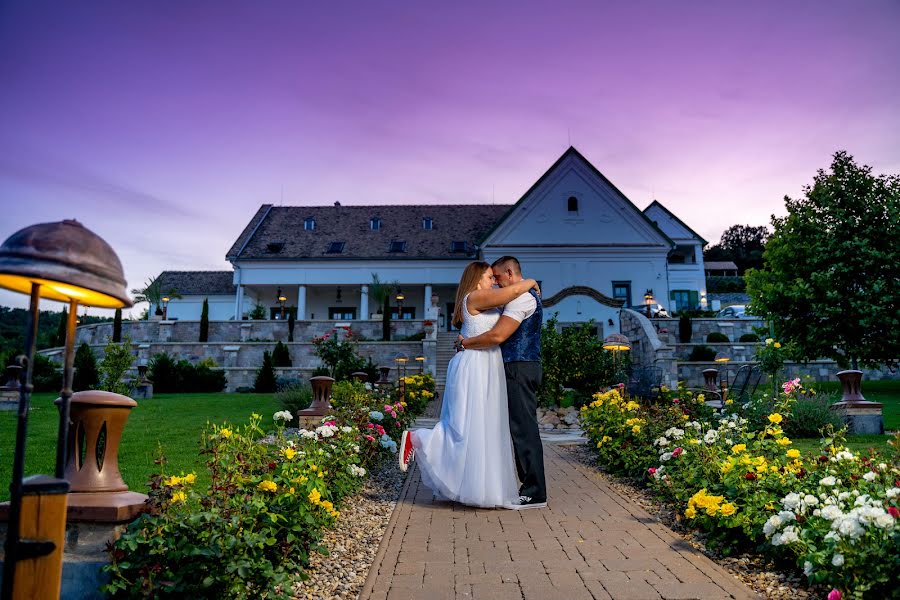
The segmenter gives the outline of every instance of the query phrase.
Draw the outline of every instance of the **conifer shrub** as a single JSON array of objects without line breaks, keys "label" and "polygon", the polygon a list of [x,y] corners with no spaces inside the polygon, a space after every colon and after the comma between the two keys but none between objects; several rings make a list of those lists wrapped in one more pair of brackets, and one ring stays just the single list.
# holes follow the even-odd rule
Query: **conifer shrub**
[{"label": "conifer shrub", "polygon": [[75,354],[74,361],[73,391],[79,391],[96,389],[99,383],[99,375],[96,358],[92,350],[88,344],[83,342],[77,349]]},{"label": "conifer shrub", "polygon": [[254,384],[254,391],[258,393],[272,393],[276,391],[276,377],[273,363],[272,356],[268,351],[264,351],[263,358],[263,362],[261,367],[257,372]]},{"label": "conifer shrub", "polygon": [[209,334],[209,311],[208,298],[205,298],[202,307],[199,334],[199,342],[207,342]]},{"label": "conifer shrub", "polygon": [[292,367],[292,362],[288,347],[280,341],[278,341],[272,353],[272,360],[275,367]]}]

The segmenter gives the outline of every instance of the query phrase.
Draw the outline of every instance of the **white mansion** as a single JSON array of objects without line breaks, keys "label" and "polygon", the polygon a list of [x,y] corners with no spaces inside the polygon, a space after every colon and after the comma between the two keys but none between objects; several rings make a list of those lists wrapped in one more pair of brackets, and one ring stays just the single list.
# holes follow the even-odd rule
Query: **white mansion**
[{"label": "white mansion", "polygon": [[525,275],[540,280],[547,318],[558,312],[561,324],[596,320],[600,333],[619,329],[619,307],[653,302],[671,309],[707,306],[702,251],[705,241],[656,200],[642,212],[574,148],[569,148],[514,205],[499,205],[281,206],[262,205],[226,255],[234,271],[214,272],[163,272],[160,276],[163,293],[175,290],[181,297],[168,301],[167,319],[199,320],[203,299],[208,298],[210,320],[242,319],[262,305],[266,318],[282,318],[282,304],[300,320],[353,320],[374,318],[379,307],[368,297],[374,274],[383,282],[398,283],[403,300],[391,299],[392,312],[404,319],[434,318],[443,329],[453,308],[456,284],[466,263],[478,259],[490,262],[506,254],[519,258]]}]

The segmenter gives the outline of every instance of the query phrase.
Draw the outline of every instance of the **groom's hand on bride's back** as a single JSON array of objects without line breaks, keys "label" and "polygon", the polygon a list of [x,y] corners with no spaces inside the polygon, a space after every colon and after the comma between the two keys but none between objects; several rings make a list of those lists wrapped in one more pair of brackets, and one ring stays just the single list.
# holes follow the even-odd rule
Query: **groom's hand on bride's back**
[{"label": "groom's hand on bride's back", "polygon": [[462,341],[465,339],[460,333],[454,343],[454,349],[458,352],[464,350],[462,346]]}]

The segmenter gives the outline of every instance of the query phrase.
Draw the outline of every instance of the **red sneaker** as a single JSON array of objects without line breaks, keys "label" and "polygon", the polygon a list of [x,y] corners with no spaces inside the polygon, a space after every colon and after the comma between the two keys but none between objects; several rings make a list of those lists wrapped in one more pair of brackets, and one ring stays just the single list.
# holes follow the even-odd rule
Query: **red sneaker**
[{"label": "red sneaker", "polygon": [[412,444],[412,432],[406,429],[401,436],[398,458],[399,464],[401,471],[406,472],[410,463],[413,458],[415,449]]}]

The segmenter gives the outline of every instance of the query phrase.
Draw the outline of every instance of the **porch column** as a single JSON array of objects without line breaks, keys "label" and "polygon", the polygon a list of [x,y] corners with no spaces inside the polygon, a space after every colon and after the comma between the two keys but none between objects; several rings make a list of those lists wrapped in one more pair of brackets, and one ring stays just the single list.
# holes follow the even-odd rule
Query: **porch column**
[{"label": "porch column", "polygon": [[359,318],[364,320],[369,319],[369,289],[368,285],[361,285],[360,309],[360,313]]},{"label": "porch column", "polygon": [[425,287],[422,317],[424,320],[429,318],[431,304],[432,286],[431,284],[426,284]]},{"label": "porch column", "polygon": [[297,320],[306,320],[306,285],[299,285],[298,288],[297,315]]},{"label": "porch column", "polygon": [[241,321],[243,313],[243,309],[244,285],[238,285],[236,290],[235,311],[235,320]]}]

